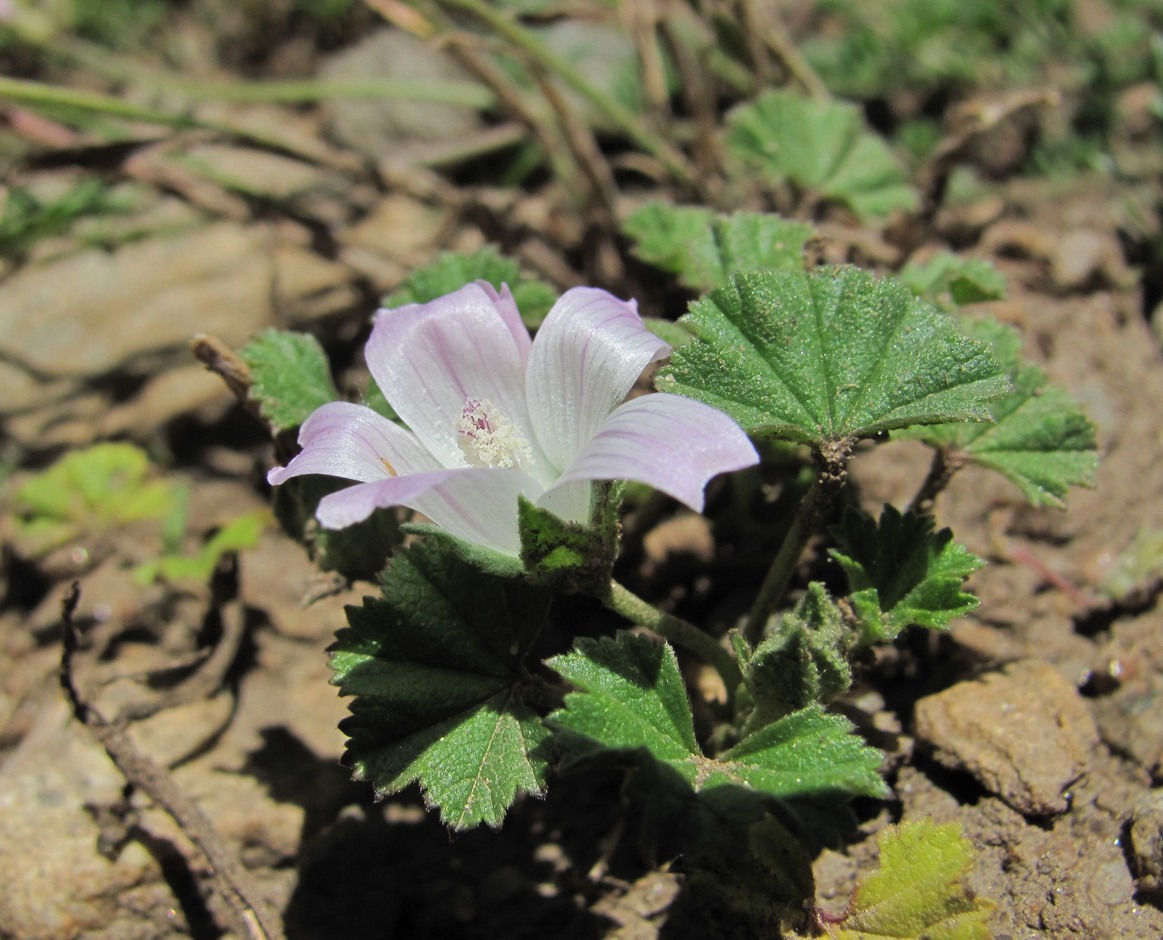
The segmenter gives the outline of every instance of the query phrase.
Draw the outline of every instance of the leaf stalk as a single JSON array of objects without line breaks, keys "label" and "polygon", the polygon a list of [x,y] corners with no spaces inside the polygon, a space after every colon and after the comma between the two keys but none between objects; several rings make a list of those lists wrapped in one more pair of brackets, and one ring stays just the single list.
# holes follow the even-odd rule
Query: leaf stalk
[{"label": "leaf stalk", "polygon": [[817,465],[817,476],[801,500],[786,536],[770,567],[749,613],[744,633],[747,640],[753,647],[761,642],[768,617],[783,600],[804,550],[827,510],[847,481],[847,464],[856,441],[849,439],[823,444],[813,455]]},{"label": "leaf stalk", "polygon": [[662,610],[639,597],[615,580],[611,579],[608,594],[601,598],[608,608],[629,620],[647,628],[665,639],[697,655],[716,670],[725,684],[729,703],[734,701],[736,690],[743,681],[742,674],[734,657],[710,635],[684,619]]}]

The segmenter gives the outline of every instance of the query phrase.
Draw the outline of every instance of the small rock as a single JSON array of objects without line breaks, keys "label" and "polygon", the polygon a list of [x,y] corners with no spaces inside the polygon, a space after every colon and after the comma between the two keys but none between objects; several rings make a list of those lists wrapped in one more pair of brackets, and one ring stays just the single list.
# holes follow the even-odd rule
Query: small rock
[{"label": "small rock", "polygon": [[96,851],[99,829],[86,805],[117,802],[124,780],[87,731],[72,719],[62,699],[55,706],[44,710],[24,743],[0,769],[0,844],[6,848],[0,854],[0,932],[5,936],[51,940],[89,936],[118,919],[118,896],[125,891],[145,883],[162,881],[158,864],[140,842],[130,842],[112,862]]},{"label": "small rock", "polygon": [[127,434],[138,440],[142,440],[181,415],[206,410],[220,417],[234,400],[223,380],[199,365],[190,365],[165,371],[148,381],[132,399],[107,411],[98,424],[98,437],[112,437]]},{"label": "small rock", "polygon": [[1049,815],[1065,812],[1070,805],[1065,790],[1083,774],[1099,736],[1087,706],[1075,689],[1051,666],[1039,660],[1024,660],[979,680],[965,682],[916,703],[916,738],[931,748],[937,760],[945,766],[971,773],[984,787],[1026,815]]},{"label": "small rock", "polygon": [[[390,159],[405,162],[422,149],[425,142],[452,140],[468,137],[482,125],[476,109],[454,104],[398,98],[354,98],[334,97],[323,101],[322,106],[330,133],[372,159]],[[324,65],[321,75],[328,80],[398,79],[403,82],[423,82],[472,81],[473,77],[444,51],[399,30],[385,29],[374,33],[356,45],[342,51]]]},{"label": "small rock", "polygon": [[1141,890],[1151,893],[1163,894],[1163,790],[1155,790],[1136,807],[1130,831],[1130,848],[1131,862]]},{"label": "small rock", "polygon": [[193,232],[129,244],[112,253],[95,249],[19,270],[5,282],[5,300],[0,309],[0,352],[50,376],[77,377],[105,375],[144,355],[179,349],[184,356],[189,336],[200,331],[218,334],[229,345],[238,345],[271,320],[271,269],[263,231],[228,223],[215,223]]},{"label": "small rock", "polygon": [[1095,701],[1095,717],[1103,738],[1112,747],[1131,758],[1157,779],[1163,779],[1163,709],[1159,708],[1163,700],[1163,676],[1148,670],[1127,677],[1116,691]]},{"label": "small rock", "polygon": [[385,291],[397,285],[407,273],[408,268],[429,259],[449,223],[449,216],[445,210],[436,209],[412,197],[399,193],[386,195],[362,220],[337,235],[342,246],[341,257],[343,262],[369,278],[378,290]]},{"label": "small rock", "polygon": [[305,161],[262,150],[217,143],[203,143],[188,150],[183,157],[192,166],[196,166],[210,178],[252,194],[285,201],[293,200],[311,190],[334,185],[334,181],[323,171]]},{"label": "small rock", "polygon": [[1115,100],[1116,126],[1134,140],[1148,137],[1157,125],[1160,102],[1160,87],[1157,81],[1152,80],[1138,83],[1127,88],[1118,94]]},{"label": "small rock", "polygon": [[1052,256],[1056,247],[1056,239],[1053,233],[1032,222],[1007,218],[999,221],[989,227],[983,235],[980,246],[983,254],[1044,260]]},{"label": "small rock", "polygon": [[274,249],[273,258],[275,268],[274,291],[275,302],[280,315],[288,325],[294,327],[349,310],[361,303],[362,297],[357,287],[352,283],[354,272],[344,265],[329,260],[312,251],[290,244],[281,244]]},{"label": "small rock", "polygon": [[706,565],[713,561],[715,553],[715,542],[709,521],[706,517],[692,513],[679,515],[663,522],[651,529],[642,540],[646,557],[643,567],[643,574],[648,577],[677,556],[685,556],[691,560]]},{"label": "small rock", "polygon": [[1050,273],[1055,286],[1065,290],[1084,290],[1089,287],[1116,282],[1123,266],[1121,250],[1118,242],[1113,234],[1086,228],[1070,230],[1059,240],[1050,257]]},{"label": "small rock", "polygon": [[52,402],[66,399],[75,387],[74,383],[68,381],[42,382],[28,371],[12,363],[0,361],[0,415],[11,415]]}]

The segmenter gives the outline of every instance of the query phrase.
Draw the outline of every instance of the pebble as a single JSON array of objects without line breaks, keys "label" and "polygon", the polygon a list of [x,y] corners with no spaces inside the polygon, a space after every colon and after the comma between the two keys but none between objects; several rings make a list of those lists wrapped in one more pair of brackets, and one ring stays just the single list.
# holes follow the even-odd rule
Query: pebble
[{"label": "pebble", "polygon": [[1055,286],[1063,290],[1080,291],[1092,286],[1117,282],[1124,267],[1121,249],[1117,240],[1113,234],[1086,228],[1079,228],[1068,231],[1059,239],[1050,256],[1050,275]]},{"label": "pebble", "polygon": [[1011,664],[1005,671],[962,683],[917,702],[914,733],[942,765],[970,773],[989,791],[1023,814],[1044,817],[1065,812],[1069,807],[1068,787],[1082,775],[1099,736],[1087,706],[1074,687],[1051,666],[1040,660],[1024,660]]},{"label": "pebble", "polygon": [[216,333],[229,345],[239,345],[271,320],[271,275],[262,230],[222,222],[169,238],[158,237],[124,246],[113,252],[86,250],[46,264],[24,267],[5,282],[5,302],[0,308],[0,350],[11,359],[52,377],[83,377],[105,375],[142,356],[184,347],[194,332]]}]

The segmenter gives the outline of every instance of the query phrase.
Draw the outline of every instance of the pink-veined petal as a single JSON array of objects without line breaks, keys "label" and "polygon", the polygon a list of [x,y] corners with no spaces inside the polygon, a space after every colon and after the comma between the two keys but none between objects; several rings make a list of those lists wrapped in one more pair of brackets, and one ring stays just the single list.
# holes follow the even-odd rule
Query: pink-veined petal
[{"label": "pink-veined petal", "polygon": [[366,519],[376,509],[400,504],[420,512],[455,536],[512,555],[519,554],[518,495],[535,499],[543,490],[531,477],[514,470],[485,468],[455,468],[358,484],[325,496],[320,502],[316,515],[325,528],[344,528]]},{"label": "pink-veined petal", "polygon": [[445,467],[464,466],[464,460],[457,441],[457,423],[468,399],[492,402],[536,447],[526,410],[523,372],[531,344],[507,289],[501,294],[476,282],[434,301],[379,311],[365,351],[369,370],[390,404],[419,439]]},{"label": "pink-veined petal", "polygon": [[593,489],[593,481],[585,479],[556,484],[536,501],[538,506],[549,511],[564,520],[589,524],[591,520]]},{"label": "pink-veined petal", "polygon": [[526,363],[532,346],[532,341],[529,332],[522,319],[514,298],[507,284],[502,284],[499,292],[487,281],[479,280],[474,283],[482,288],[492,299],[497,311],[512,336],[520,354],[520,360],[523,367]]},{"label": "pink-veined petal", "polygon": [[554,305],[537,334],[528,362],[526,393],[531,418],[541,448],[559,471],[567,467],[605,420],[625,398],[646,366],[669,353],[670,346],[649,332],[638,315],[635,302],[624,302],[597,288],[575,288],[566,292]]},{"label": "pink-veined petal", "polygon": [[748,467],[758,462],[757,452],[742,429],[727,415],[705,404],[676,395],[656,393],[642,396],[625,403],[615,410],[562,475],[560,483],[578,480],[631,480],[645,483],[673,497],[696,511],[703,511],[705,485],[715,475]]},{"label": "pink-veined petal", "polygon": [[302,451],[285,467],[274,467],[268,474],[268,481],[273,485],[303,474],[318,474],[365,482],[377,480],[397,474],[407,475],[441,468],[440,464],[420,443],[414,435],[366,406],[345,402],[332,402],[315,410],[302,425],[298,439]]}]

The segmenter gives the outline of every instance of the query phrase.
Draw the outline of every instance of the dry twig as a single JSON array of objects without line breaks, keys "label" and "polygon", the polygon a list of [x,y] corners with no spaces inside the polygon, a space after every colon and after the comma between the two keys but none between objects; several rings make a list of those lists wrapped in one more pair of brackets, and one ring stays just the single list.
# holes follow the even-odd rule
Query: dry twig
[{"label": "dry twig", "polygon": [[73,660],[79,648],[79,631],[73,619],[80,594],[79,584],[74,583],[62,606],[64,633],[59,676],[61,686],[76,718],[91,731],[129,783],[146,794],[167,812],[207,860],[213,880],[232,910],[241,933],[252,940],[283,940],[284,935],[277,916],[267,908],[237,857],[202,810],[182,793],[168,772],[137,749],[121,725],[108,722],[79,692],[73,677]]}]

